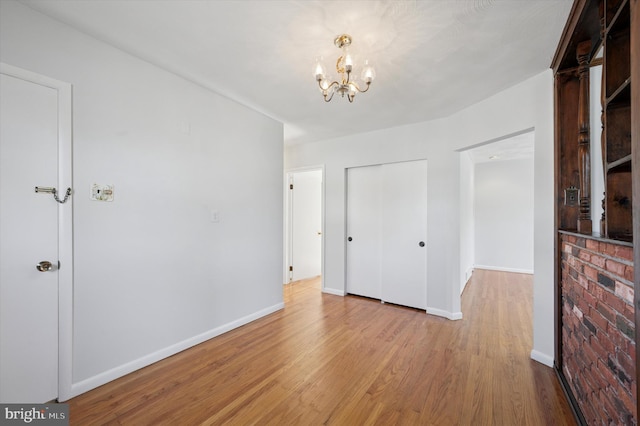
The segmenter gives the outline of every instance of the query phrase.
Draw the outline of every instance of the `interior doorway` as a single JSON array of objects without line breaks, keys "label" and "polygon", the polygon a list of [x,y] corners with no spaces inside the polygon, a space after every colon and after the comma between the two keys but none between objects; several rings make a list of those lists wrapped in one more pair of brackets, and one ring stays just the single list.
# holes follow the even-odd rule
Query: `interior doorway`
[{"label": "interior doorway", "polygon": [[322,166],[292,170],[286,173],[285,192],[286,207],[285,234],[285,248],[284,283],[286,284],[323,275],[324,251],[324,237],[323,233],[324,225],[324,170]]},{"label": "interior doorway", "polygon": [[470,271],[476,268],[529,274],[533,274],[534,220],[534,132],[532,128],[521,132],[483,143],[461,152],[462,187],[461,192],[464,205],[462,209],[461,222],[462,251],[466,253],[462,258],[464,280],[470,279]]}]

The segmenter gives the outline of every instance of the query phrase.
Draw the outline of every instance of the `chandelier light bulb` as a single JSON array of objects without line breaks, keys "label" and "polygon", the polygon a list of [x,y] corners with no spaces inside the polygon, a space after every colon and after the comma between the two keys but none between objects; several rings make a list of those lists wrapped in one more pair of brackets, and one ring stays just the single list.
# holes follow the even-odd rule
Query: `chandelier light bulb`
[{"label": "chandelier light bulb", "polygon": [[322,58],[318,58],[315,65],[314,70],[314,74],[317,81],[319,81],[323,80],[326,74],[326,71],[324,67],[321,62]]},{"label": "chandelier light bulb", "polygon": [[345,47],[344,64],[346,73],[350,73],[352,71],[354,62],[353,57],[347,50]]},{"label": "chandelier light bulb", "polygon": [[368,60],[365,60],[365,65],[362,72],[362,79],[365,83],[369,84],[375,79],[376,75],[374,68],[370,65]]}]

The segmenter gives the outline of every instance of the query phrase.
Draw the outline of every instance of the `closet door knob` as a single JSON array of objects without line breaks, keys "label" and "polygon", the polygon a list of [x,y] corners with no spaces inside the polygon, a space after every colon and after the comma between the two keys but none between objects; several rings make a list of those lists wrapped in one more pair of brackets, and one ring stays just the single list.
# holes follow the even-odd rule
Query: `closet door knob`
[{"label": "closet door knob", "polygon": [[349,236],[347,240],[350,242],[352,241],[352,237]]},{"label": "closet door knob", "polygon": [[420,247],[424,247],[425,245],[426,244],[422,241],[420,241],[419,244]]}]

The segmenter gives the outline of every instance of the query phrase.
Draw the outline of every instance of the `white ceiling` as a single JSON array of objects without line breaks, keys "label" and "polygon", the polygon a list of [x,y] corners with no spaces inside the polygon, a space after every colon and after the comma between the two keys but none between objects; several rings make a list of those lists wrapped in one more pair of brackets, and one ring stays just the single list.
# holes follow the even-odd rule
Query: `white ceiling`
[{"label": "white ceiling", "polygon": [[[20,0],[25,4],[93,36],[255,109],[284,123],[286,144],[309,142],[444,117],[548,69],[573,0],[409,0],[405,1],[233,0]],[[368,93],[358,95],[352,105],[337,96],[330,104],[323,101],[312,72],[316,56],[324,56],[328,70],[340,54],[332,40],[342,32],[353,36],[352,50],[361,60],[366,56],[376,68],[377,76]]]}]

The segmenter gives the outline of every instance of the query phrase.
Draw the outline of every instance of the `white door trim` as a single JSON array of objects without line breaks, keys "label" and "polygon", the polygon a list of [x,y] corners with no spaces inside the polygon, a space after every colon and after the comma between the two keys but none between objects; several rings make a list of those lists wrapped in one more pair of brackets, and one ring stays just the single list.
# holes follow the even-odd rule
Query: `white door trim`
[{"label": "white door trim", "polygon": [[284,232],[284,244],[285,252],[283,257],[284,261],[283,270],[283,283],[289,283],[289,267],[292,261],[292,213],[293,206],[289,187],[291,180],[293,174],[302,172],[315,171],[320,171],[322,179],[321,188],[321,247],[321,286],[323,293],[325,288],[325,284],[324,280],[325,276],[325,180],[325,166],[323,165],[310,166],[285,170],[284,179],[284,224],[283,228]]},{"label": "white door trim", "polygon": [[[58,401],[64,401],[72,397],[72,367],[73,311],[73,201],[73,193],[66,203],[58,205],[58,246],[59,259],[61,267],[58,272],[58,351]],[[60,195],[64,195],[66,188],[73,188],[72,183],[72,88],[71,84],[53,79],[16,67],[0,62],[0,73],[47,87],[56,90],[58,94],[58,179],[57,183]]]}]

